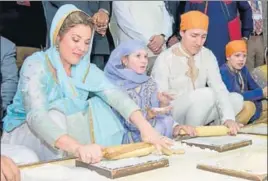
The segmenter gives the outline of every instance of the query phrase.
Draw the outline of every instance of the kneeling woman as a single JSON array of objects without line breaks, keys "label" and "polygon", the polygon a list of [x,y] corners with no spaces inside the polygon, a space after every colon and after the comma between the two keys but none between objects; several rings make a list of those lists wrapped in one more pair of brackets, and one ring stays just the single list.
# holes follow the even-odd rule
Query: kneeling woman
[{"label": "kneeling woman", "polygon": [[[18,90],[14,98],[12,106],[8,106],[7,115],[4,119],[4,128],[5,132],[3,136],[2,143],[6,143],[26,145],[37,153],[41,160],[47,160],[62,157],[69,153],[78,157],[86,162],[98,162],[102,156],[102,146],[122,144],[124,129],[118,118],[114,114],[110,107],[111,106],[115,109],[126,119],[136,125],[141,132],[142,140],[148,142],[155,144],[158,148],[162,146],[167,146],[172,143],[167,137],[161,137],[142,115],[137,105],[124,93],[117,88],[106,79],[103,72],[99,70],[96,66],[90,63],[90,56],[93,33],[94,35],[92,20],[88,15],[72,5],[64,5],[57,12],[53,20],[50,32],[51,46],[49,49],[43,52],[38,52],[27,58],[21,70]],[[89,100],[88,97],[90,92],[96,93],[95,97]]]},{"label": "kneeling woman", "polygon": [[[244,124],[252,123],[253,122],[260,117],[262,111],[262,107],[266,107],[268,106],[263,106],[262,101],[267,95],[267,86],[263,89],[255,82],[250,73],[245,65],[247,56],[247,50],[246,43],[242,40],[237,40],[229,42],[226,46],[226,52],[227,62],[221,66],[220,71],[224,82],[227,88],[231,92],[236,92],[241,94],[244,98],[245,102],[243,111],[237,117],[238,121]],[[267,104],[266,100],[264,104]],[[267,113],[266,116],[267,118]]]}]

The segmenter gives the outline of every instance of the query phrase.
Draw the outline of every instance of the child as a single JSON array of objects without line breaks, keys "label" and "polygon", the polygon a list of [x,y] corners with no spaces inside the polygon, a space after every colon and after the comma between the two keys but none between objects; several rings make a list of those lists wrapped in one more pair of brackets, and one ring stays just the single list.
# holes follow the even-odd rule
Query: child
[{"label": "child", "polygon": [[[248,108],[249,110],[243,113],[247,113],[248,117],[242,116],[240,114],[240,122],[244,124],[252,123],[256,120],[261,116],[262,108],[262,100],[267,97],[267,86],[262,89],[254,80],[251,75],[246,66],[245,67],[247,53],[247,49],[245,41],[241,40],[230,41],[226,46],[226,54],[227,62],[221,66],[220,70],[221,72],[222,78],[227,88],[231,92],[235,92],[239,93],[244,96],[245,103],[244,108]],[[252,114],[249,113],[252,112]],[[239,120],[239,115],[238,118]]]},{"label": "child", "polygon": [[[106,76],[115,84],[119,86],[126,91],[129,96],[139,105],[144,115],[151,124],[158,130],[160,134],[171,138],[173,134],[173,127],[174,121],[169,113],[171,109],[169,103],[172,99],[172,97],[166,93],[158,93],[156,84],[151,77],[146,75],[146,70],[148,63],[147,53],[145,47],[143,43],[139,41],[132,40],[125,42],[121,43],[112,53],[110,57],[104,70]],[[119,115],[125,128],[126,132],[123,139],[123,143],[139,142],[141,140],[141,136],[137,128],[129,122],[125,120]],[[177,135],[178,130],[183,129],[190,135],[194,135],[196,133],[192,127],[182,126],[177,125],[174,129],[174,131]]]}]

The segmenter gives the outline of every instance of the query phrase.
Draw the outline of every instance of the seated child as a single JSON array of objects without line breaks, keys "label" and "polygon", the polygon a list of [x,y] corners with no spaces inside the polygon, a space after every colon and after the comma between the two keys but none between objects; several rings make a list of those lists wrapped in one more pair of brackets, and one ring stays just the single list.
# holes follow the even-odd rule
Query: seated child
[{"label": "seated child", "polygon": [[[173,135],[173,129],[174,121],[170,113],[171,107],[169,103],[173,98],[165,92],[159,93],[157,90],[157,86],[153,79],[146,75],[146,70],[148,63],[147,53],[145,46],[142,42],[134,40],[130,40],[132,41],[123,42],[112,52],[110,57],[104,70],[106,76],[115,84],[125,90],[128,95],[139,105],[144,115],[160,134],[171,138]],[[123,139],[123,143],[137,142],[141,141],[141,136],[139,130],[133,125],[118,114],[123,124],[126,131]],[[176,134],[181,129],[185,130],[188,134],[192,135],[196,134],[193,128],[188,126],[181,126],[177,125],[174,130]]]},{"label": "seated child", "polygon": [[248,111],[243,111],[245,115],[238,115],[238,121],[244,124],[252,123],[260,117],[263,110],[262,102],[267,96],[267,85],[263,89],[255,82],[250,73],[245,65],[247,56],[247,50],[246,43],[242,40],[236,40],[229,42],[226,46],[226,54],[227,62],[220,67],[220,71],[224,82],[227,88],[231,92],[236,92],[241,94],[244,98],[245,102],[244,109],[248,109]]}]

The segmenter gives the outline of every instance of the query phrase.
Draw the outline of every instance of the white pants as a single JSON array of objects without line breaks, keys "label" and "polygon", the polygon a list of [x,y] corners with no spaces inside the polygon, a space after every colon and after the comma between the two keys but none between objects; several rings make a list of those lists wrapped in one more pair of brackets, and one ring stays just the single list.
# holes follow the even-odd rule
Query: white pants
[{"label": "white pants", "polygon": [[[217,101],[215,94],[211,88],[200,88],[194,91],[184,95],[180,96],[172,103],[173,107],[173,117],[175,121],[181,125],[189,125],[196,126],[205,125],[211,123],[213,120],[215,124],[220,124],[221,114]],[[230,93],[229,96],[231,104],[236,115],[242,110],[243,106],[243,98],[240,94],[234,93]]]},{"label": "white pants", "polygon": [[12,159],[15,163],[19,165],[22,164],[27,164],[34,163],[39,161],[38,157],[35,153],[35,152],[30,149],[26,147],[21,145],[3,144],[1,142],[1,155],[3,155]]},{"label": "white pants", "polygon": [[[38,156],[41,161],[46,161],[61,158],[65,155],[64,154],[63,152],[53,148],[36,135],[36,134],[33,129],[32,131],[26,122],[22,125],[11,132],[10,133],[4,132],[2,138],[1,143],[7,144],[18,145],[22,145],[27,147],[34,151]],[[66,122],[66,116],[60,112],[55,110],[51,110],[50,112],[49,110],[49,115],[53,121],[55,123],[60,127],[63,129],[67,129]]]}]

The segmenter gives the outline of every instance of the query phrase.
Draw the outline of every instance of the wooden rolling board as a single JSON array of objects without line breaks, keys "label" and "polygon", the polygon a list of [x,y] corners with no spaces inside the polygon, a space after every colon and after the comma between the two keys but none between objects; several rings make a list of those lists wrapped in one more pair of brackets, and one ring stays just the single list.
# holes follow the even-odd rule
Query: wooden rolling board
[{"label": "wooden rolling board", "polygon": [[[169,160],[165,158],[163,158],[156,160],[153,159],[145,162],[126,166],[119,167],[119,166],[113,168],[109,167],[109,163],[113,163],[117,162],[118,163],[124,161],[131,162],[131,159],[142,159],[142,157],[140,158],[133,158],[121,160],[112,161],[104,161],[105,162],[106,162],[104,165],[102,161],[98,164],[89,164],[76,160],[76,167],[82,167],[87,168],[100,174],[108,178],[113,179],[127,176],[135,174],[152,170],[164,167],[168,167],[169,165]],[[107,166],[105,166],[105,164],[107,164]]]},{"label": "wooden rolling board", "polygon": [[198,163],[197,168],[200,169],[216,173],[227,175],[235,177],[242,178],[249,180],[256,181],[267,181],[267,174],[256,174],[248,172],[238,171],[230,169],[220,168],[213,166],[206,165],[200,164],[199,165]]},{"label": "wooden rolling board", "polygon": [[239,148],[250,145],[252,144],[252,140],[235,136],[218,136],[216,137],[200,137],[184,140],[182,140],[182,143],[184,143],[190,146],[194,146],[199,147],[203,149],[209,149],[214,150],[218,152],[223,152]]},{"label": "wooden rolling board", "polygon": [[29,168],[33,168],[41,166],[49,163],[54,164],[64,164],[66,162],[74,161],[75,159],[75,157],[68,157],[66,158],[57,159],[53,160],[47,161],[38,162],[30,164],[19,165],[18,167],[21,169]]},{"label": "wooden rolling board", "polygon": [[268,127],[267,123],[258,123],[256,124],[248,125],[244,127],[239,130],[239,133],[246,134],[260,135],[267,136],[267,127],[268,129],[267,125]]},{"label": "wooden rolling board", "polygon": [[222,157],[214,158],[201,161],[197,164],[197,168],[208,171],[217,173],[246,179],[256,181],[262,181],[267,180],[267,150],[261,150],[257,152],[252,152],[248,150],[245,150],[245,151],[235,154]]}]

